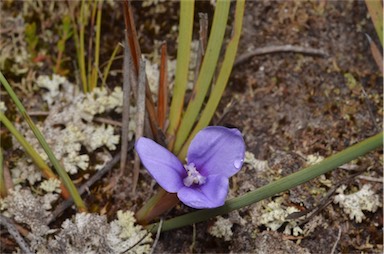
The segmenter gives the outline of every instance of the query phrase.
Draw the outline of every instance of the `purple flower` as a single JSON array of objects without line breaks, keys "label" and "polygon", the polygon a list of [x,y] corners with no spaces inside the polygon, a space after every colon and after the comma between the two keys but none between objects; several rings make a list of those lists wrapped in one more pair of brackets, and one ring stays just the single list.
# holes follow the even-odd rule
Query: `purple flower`
[{"label": "purple flower", "polygon": [[216,126],[211,126],[199,131],[189,146],[187,157],[187,164],[183,165],[177,157],[165,148],[147,138],[140,138],[137,142],[135,146],[143,164],[152,176],[159,184],[162,188],[171,193],[177,193],[178,198],[185,204],[194,208],[215,208],[223,205],[227,196],[229,183],[229,178],[238,172],[241,168],[243,163],[245,152],[245,146],[244,141],[239,130]]}]

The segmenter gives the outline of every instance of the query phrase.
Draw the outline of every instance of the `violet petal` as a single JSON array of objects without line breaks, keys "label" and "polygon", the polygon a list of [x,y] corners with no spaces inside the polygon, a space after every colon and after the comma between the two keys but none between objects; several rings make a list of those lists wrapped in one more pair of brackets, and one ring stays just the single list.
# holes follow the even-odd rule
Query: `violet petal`
[{"label": "violet petal", "polygon": [[158,182],[160,186],[168,192],[173,193],[177,192],[183,187],[185,187],[183,183],[183,179],[187,176],[187,174],[182,164],[177,157],[165,148],[158,144],[152,140],[147,138],[142,137],[135,143],[135,148],[143,164],[149,172],[154,179]]},{"label": "violet petal", "polygon": [[190,144],[187,157],[189,163],[193,162],[201,174],[205,176],[219,174],[229,178],[240,170],[242,166],[245,154],[245,143],[239,130],[218,126],[209,126],[197,133],[197,134]]},{"label": "violet petal", "polygon": [[199,209],[209,208],[213,208],[221,206],[225,203],[226,198],[228,191],[229,181],[227,177],[220,175],[211,175],[206,178],[206,183],[202,185],[197,185],[189,187],[184,187],[179,190],[177,194],[178,198],[187,206]]}]

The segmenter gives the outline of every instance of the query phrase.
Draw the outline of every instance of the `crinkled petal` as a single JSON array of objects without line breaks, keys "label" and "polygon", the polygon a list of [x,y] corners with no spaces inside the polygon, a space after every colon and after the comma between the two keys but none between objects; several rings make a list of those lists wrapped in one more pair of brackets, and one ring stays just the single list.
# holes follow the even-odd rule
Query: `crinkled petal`
[{"label": "crinkled petal", "polygon": [[215,208],[223,205],[226,199],[228,191],[229,181],[227,177],[220,175],[211,175],[207,177],[205,184],[188,187],[184,187],[179,190],[177,194],[178,198],[187,206],[199,209],[210,208]]},{"label": "crinkled petal", "polygon": [[152,176],[159,184],[160,186],[168,192],[173,193],[177,192],[180,188],[184,187],[183,180],[187,175],[187,174],[182,164],[177,157],[165,148],[158,144],[152,140],[147,138],[142,137],[135,143],[135,148],[143,164]]},{"label": "crinkled petal", "polygon": [[210,126],[197,133],[197,134],[190,144],[187,157],[189,163],[193,162],[201,174],[205,176],[219,174],[230,177],[239,171],[242,166],[245,154],[245,144],[242,136],[239,130],[218,126]]}]

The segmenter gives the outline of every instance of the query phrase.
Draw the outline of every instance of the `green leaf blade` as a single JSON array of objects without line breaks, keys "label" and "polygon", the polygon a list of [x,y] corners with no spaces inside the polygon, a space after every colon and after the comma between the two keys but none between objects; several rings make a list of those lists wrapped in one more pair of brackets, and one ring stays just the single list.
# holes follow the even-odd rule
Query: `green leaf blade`
[{"label": "green leaf blade", "polygon": [[175,80],[175,84],[173,90],[173,97],[171,103],[169,117],[169,126],[167,130],[167,135],[172,139],[173,139],[179,124],[183,108],[184,100],[188,78],[188,70],[190,58],[190,54],[192,37],[193,28],[194,12],[194,1],[180,1],[180,16],[178,44],[177,57],[177,62]]},{"label": "green leaf blade", "polygon": [[230,1],[218,1],[216,5],[211,32],[206,51],[196,84],[186,111],[183,117],[176,135],[175,145],[173,149],[175,153],[179,153],[193,126],[199,113],[212,80],[219,58],[221,47],[217,46],[223,44],[224,35],[229,14]]}]

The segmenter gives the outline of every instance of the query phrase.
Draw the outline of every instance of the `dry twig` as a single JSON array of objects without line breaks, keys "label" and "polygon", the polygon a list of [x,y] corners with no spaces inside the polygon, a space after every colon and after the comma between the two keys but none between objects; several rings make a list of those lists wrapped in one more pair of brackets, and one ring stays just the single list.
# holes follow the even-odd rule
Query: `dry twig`
[{"label": "dry twig", "polygon": [[9,168],[8,163],[4,163],[3,168],[4,182],[7,192],[7,194],[9,189],[13,189],[14,187],[14,186],[11,174]]},{"label": "dry twig", "polygon": [[326,52],[320,49],[310,48],[292,45],[283,45],[279,46],[270,46],[259,48],[256,49],[250,52],[245,53],[239,56],[236,60],[234,64],[234,67],[239,65],[247,61],[251,58],[255,56],[268,54],[286,52],[291,52],[304,54],[311,55],[315,55],[324,57],[328,55],[327,54]]},{"label": "dry twig", "polygon": [[331,251],[331,254],[334,254],[336,250],[336,248],[341,237],[341,231],[342,233],[341,227],[339,227],[337,239],[336,240]]},{"label": "dry twig", "polygon": [[156,237],[151,250],[150,253],[151,254],[155,253],[155,249],[158,243],[160,237],[163,221],[163,219],[161,219],[159,223],[158,229],[157,230]]},{"label": "dry twig", "polygon": [[128,139],[129,125],[130,103],[130,91],[131,87],[130,80],[130,70],[132,66],[129,48],[128,47],[128,41],[125,44],[124,50],[123,73],[123,111],[122,113],[121,146],[120,173],[119,176],[121,176],[124,174],[124,170],[126,163],[128,148]]},{"label": "dry twig", "polygon": [[353,180],[365,171],[366,170],[358,170],[357,172],[351,175],[347,178],[339,182],[329,190],[324,198],[322,198],[320,202],[315,206],[311,209],[303,210],[305,211],[296,212],[289,214],[286,219],[297,219],[301,217],[305,216],[299,223],[300,226],[305,224],[312,219],[315,215],[319,213],[326,207],[333,202],[333,196],[336,191],[341,185],[346,184]]},{"label": "dry twig", "polygon": [[[104,168],[100,170],[96,173],[84,184],[80,187],[78,191],[81,196],[86,190],[87,190],[103,176],[113,168],[117,163],[120,159],[120,153],[119,153],[109,162],[105,166]],[[54,220],[68,208],[73,204],[73,199],[71,198],[67,200],[66,200],[56,207],[56,208],[52,213],[52,215],[49,220],[48,224],[52,223]],[[128,149],[130,151],[133,147],[133,142]]]},{"label": "dry twig", "polygon": [[381,177],[377,178],[377,177],[366,176],[360,175],[362,176],[358,176],[358,178],[364,180],[368,181],[382,183],[383,185],[383,177]]},{"label": "dry twig", "polygon": [[200,70],[200,69],[207,45],[208,35],[208,14],[206,13],[199,13],[199,44],[196,61],[194,83],[196,83]]},{"label": "dry twig", "polygon": [[168,83],[167,56],[167,46],[166,42],[164,42],[161,47],[161,58],[160,73],[159,78],[158,99],[158,103],[157,107],[158,111],[157,110],[158,122],[159,126],[162,131],[165,131],[165,125],[166,117],[168,102]]},{"label": "dry twig", "polygon": [[[135,27],[132,9],[131,5],[129,0],[124,0],[124,8],[125,24],[127,32],[126,34],[128,38],[128,42],[131,53],[132,60],[135,72],[134,72],[137,77],[140,69],[139,64],[139,60],[141,56],[141,52]],[[146,109],[148,114],[151,130],[156,141],[158,141],[159,133],[160,129],[158,124],[157,119],[154,103],[147,79],[145,80],[146,92]],[[135,90],[134,84],[132,82],[132,88]]]},{"label": "dry twig", "polygon": [[119,127],[122,127],[122,123],[121,122],[106,118],[102,117],[95,117],[94,116],[93,121],[101,123],[103,123]]},{"label": "dry twig", "polygon": [[[136,140],[143,136],[144,125],[145,115],[146,93],[146,87],[145,62],[144,60],[140,60],[140,69],[137,95],[138,93],[137,102],[136,127],[136,131],[135,136]],[[139,174],[140,160],[137,153],[135,155],[134,163],[133,180],[133,184],[132,193],[136,193],[135,192],[137,185]]]},{"label": "dry twig", "polygon": [[14,238],[21,249],[23,253],[31,254],[33,253],[30,249],[28,245],[20,234],[11,220],[1,214],[0,215],[0,224],[7,228],[8,231],[13,237]]}]

